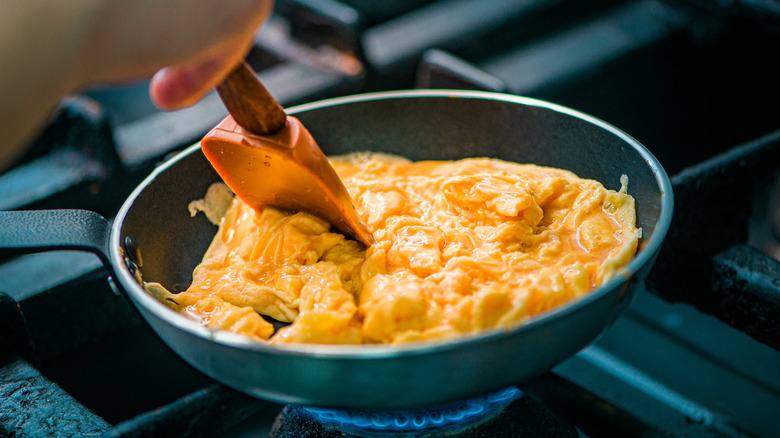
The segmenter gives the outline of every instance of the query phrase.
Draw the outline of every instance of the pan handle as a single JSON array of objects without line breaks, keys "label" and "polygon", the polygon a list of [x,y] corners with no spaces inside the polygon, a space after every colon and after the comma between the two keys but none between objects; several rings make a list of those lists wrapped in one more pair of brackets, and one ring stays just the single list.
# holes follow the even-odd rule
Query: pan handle
[{"label": "pan handle", "polygon": [[0,211],[0,255],[17,255],[59,250],[75,250],[91,252],[97,255],[105,267],[113,277],[115,273],[110,262],[109,249],[110,226],[108,220],[99,214],[88,210],[64,209],[55,210],[38,210]]}]

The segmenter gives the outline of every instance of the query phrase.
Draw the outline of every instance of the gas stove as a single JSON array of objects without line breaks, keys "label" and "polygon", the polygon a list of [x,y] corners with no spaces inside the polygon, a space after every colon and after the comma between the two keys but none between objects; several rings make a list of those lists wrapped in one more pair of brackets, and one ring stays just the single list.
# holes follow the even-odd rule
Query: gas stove
[{"label": "gas stove", "polygon": [[[123,296],[113,293],[96,256],[69,251],[0,258],[0,436],[339,436],[490,437],[585,436],[780,437],[780,221],[780,121],[772,105],[780,96],[780,69],[776,61],[780,40],[780,3],[770,0],[603,0],[584,2],[569,0],[407,0],[391,2],[368,0],[279,0],[271,20],[258,33],[247,61],[284,107],[326,98],[371,91],[417,88],[477,89],[529,96],[568,106],[605,120],[634,136],[660,160],[672,179],[676,199],[672,227],[648,281],[616,323],[594,343],[539,378],[481,397],[421,409],[392,412],[337,411],[258,400],[217,383],[190,367],[160,341]],[[157,111],[147,97],[147,82],[89,90],[64,100],[26,156],[0,178],[0,209],[84,208],[111,218],[132,189],[162,160],[195,142],[228,114],[215,93],[189,109],[168,113]]]}]

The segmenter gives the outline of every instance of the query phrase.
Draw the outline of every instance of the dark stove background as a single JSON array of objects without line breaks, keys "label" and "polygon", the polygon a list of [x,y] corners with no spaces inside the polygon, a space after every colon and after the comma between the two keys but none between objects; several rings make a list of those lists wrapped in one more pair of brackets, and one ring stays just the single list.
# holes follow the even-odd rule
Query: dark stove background
[{"label": "dark stove background", "polygon": [[[259,32],[248,60],[283,106],[360,92],[412,88],[472,88],[521,94],[560,103],[604,119],[634,136],[656,155],[672,177],[676,198],[673,228],[648,285],[617,324],[599,342],[523,388],[532,402],[586,435],[773,436],[780,433],[780,268],[779,221],[780,121],[775,103],[780,97],[780,3],[770,0],[582,1],[568,0],[409,0],[390,2],[367,0],[279,0],[273,19]],[[112,294],[96,257],[70,252],[0,258],[0,436],[88,435],[251,435],[253,430],[268,431],[281,406],[249,398],[212,382],[182,362],[147,328],[123,297]],[[165,157],[191,144],[227,114],[215,94],[191,108],[168,114],[153,109],[143,82],[122,87],[90,89],[65,101],[29,153],[0,179],[0,209],[87,208],[111,217],[129,192]]]}]

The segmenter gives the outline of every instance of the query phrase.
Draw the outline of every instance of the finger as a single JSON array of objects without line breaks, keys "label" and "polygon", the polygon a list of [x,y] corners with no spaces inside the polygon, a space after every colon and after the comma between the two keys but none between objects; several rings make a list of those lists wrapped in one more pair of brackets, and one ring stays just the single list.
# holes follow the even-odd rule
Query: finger
[{"label": "finger", "polygon": [[226,76],[232,67],[239,61],[232,56],[225,55],[191,63],[187,63],[163,68],[154,75],[149,86],[150,97],[155,105],[164,110],[171,110],[193,105],[214,87],[222,78]]}]

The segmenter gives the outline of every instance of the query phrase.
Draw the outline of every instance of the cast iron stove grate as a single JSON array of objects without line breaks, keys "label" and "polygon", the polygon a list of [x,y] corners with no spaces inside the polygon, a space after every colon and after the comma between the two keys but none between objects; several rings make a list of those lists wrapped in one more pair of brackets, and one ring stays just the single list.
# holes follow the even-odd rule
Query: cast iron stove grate
[{"label": "cast iron stove grate", "polygon": [[[780,41],[780,9],[774,0],[597,1],[551,0],[488,2],[477,0],[406,0],[402,2],[279,0],[275,16],[258,35],[249,61],[283,106],[359,92],[408,88],[471,88],[520,94],[564,104],[601,118],[632,134],[658,157],[672,177],[676,198],[674,224],[647,288],[600,341],[522,388],[526,395],[508,406],[499,416],[554,419],[552,427],[586,436],[777,436],[780,432],[779,288],[777,207],[780,132],[776,114],[763,108],[780,96],[780,69],[775,60]],[[123,297],[113,294],[95,257],[71,252],[0,258],[0,436],[265,436],[300,409],[254,399],[215,383],[188,366],[159,341]],[[213,94],[191,109],[165,114],[152,109],[143,84],[120,88],[94,90],[65,101],[30,153],[0,178],[0,209],[88,208],[110,217],[128,194],[164,157],[196,141],[227,113]],[[544,436],[554,432],[534,421],[528,436]]]}]

